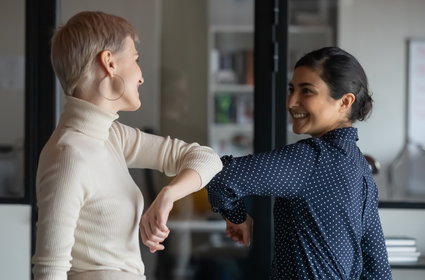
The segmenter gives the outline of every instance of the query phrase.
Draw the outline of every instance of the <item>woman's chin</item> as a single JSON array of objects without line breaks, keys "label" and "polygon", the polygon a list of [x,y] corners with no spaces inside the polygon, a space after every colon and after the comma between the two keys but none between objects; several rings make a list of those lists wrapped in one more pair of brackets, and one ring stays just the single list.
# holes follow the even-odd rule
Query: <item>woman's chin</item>
[{"label": "woman's chin", "polygon": [[295,134],[303,134],[305,133],[302,128],[294,126],[293,127],[292,129]]},{"label": "woman's chin", "polygon": [[141,103],[139,103],[139,104],[130,109],[129,111],[136,111],[141,107]]},{"label": "woman's chin", "polygon": [[136,111],[141,107],[141,103],[139,101],[136,105],[136,102],[135,104],[131,104],[122,109],[121,111],[127,111],[129,112]]}]

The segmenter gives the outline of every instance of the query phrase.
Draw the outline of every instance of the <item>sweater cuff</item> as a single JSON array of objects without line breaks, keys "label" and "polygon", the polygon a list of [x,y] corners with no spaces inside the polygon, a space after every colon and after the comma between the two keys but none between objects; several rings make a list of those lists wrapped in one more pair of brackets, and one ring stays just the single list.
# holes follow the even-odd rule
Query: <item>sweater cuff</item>
[{"label": "sweater cuff", "polygon": [[219,172],[220,172],[223,166],[221,161],[219,157],[211,148],[205,147],[200,147],[194,151],[189,154],[186,163],[182,169],[188,168],[193,170],[197,172],[201,179],[201,188],[207,185],[214,176]]}]

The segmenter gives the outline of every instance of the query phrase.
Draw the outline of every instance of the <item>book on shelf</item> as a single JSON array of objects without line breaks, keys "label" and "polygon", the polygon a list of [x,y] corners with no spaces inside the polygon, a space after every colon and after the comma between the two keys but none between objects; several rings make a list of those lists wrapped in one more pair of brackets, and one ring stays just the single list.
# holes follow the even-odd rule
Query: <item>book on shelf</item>
[{"label": "book on shelf", "polygon": [[410,262],[417,262],[419,257],[422,254],[419,252],[399,252],[395,253],[389,253],[388,255],[388,259],[390,263]]},{"label": "book on shelf", "polygon": [[416,246],[387,246],[387,250],[388,254],[399,253],[409,253],[416,252]]},{"label": "book on shelf", "polygon": [[387,247],[394,246],[416,246],[416,239],[411,237],[403,236],[387,236],[389,237],[385,237],[385,244]]},{"label": "book on shelf", "polygon": [[215,82],[221,84],[230,84],[253,85],[253,51],[243,49],[230,51],[226,51],[214,49],[211,54],[211,61],[210,66],[212,72],[215,77]]},{"label": "book on shelf", "polygon": [[253,122],[253,98],[252,94],[242,93],[233,93],[221,91],[215,93],[215,123],[220,124],[227,124],[231,123],[236,124],[249,124]]},{"label": "book on shelf", "polygon": [[242,93],[244,94],[238,94],[236,97],[236,119],[237,123],[242,124],[253,123],[253,117],[254,111],[253,113],[254,108],[253,101],[253,96],[254,95]]},{"label": "book on shelf", "polygon": [[215,95],[215,123],[221,124],[234,123],[236,122],[236,111],[235,96],[229,93],[224,92],[220,92]]},{"label": "book on shelf", "polygon": [[417,262],[419,257],[421,253],[417,251],[416,243],[416,239],[412,237],[404,236],[386,236],[385,239],[386,248],[388,253],[388,259],[390,263],[412,263]]}]

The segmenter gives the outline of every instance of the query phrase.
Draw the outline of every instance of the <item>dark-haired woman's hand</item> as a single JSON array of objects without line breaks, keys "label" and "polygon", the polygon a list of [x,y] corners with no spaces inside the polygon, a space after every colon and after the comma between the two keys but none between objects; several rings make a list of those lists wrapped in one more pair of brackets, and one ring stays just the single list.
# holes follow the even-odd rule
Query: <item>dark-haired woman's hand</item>
[{"label": "dark-haired woman's hand", "polygon": [[226,235],[233,240],[238,243],[248,246],[250,245],[252,233],[253,222],[252,218],[248,215],[247,214],[247,218],[244,223],[239,224],[235,224],[227,220],[226,221]]}]

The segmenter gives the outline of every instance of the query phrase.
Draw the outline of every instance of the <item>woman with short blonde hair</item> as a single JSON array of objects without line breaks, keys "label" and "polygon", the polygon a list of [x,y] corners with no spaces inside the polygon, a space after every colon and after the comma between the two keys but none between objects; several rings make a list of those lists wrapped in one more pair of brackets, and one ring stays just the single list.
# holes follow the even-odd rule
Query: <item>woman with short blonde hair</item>
[{"label": "woman with short blonde hair", "polygon": [[[58,28],[53,37],[51,58],[54,70],[67,96],[67,101],[58,125],[41,152],[36,181],[38,215],[36,249],[33,259],[35,280],[71,280],[144,280],[144,265],[141,257],[139,243],[139,230],[144,243],[153,252],[164,249],[162,243],[170,232],[165,223],[175,201],[205,186],[222,167],[219,157],[211,148],[170,138],[152,135],[117,122],[118,112],[137,110],[141,105],[138,89],[144,82],[141,69],[138,64],[139,55],[135,47],[137,37],[133,28],[125,19],[101,12],[81,12],[72,17],[66,24]],[[142,220],[143,204],[142,193],[129,174],[128,168],[147,168],[157,170],[175,178],[161,190]]]}]

